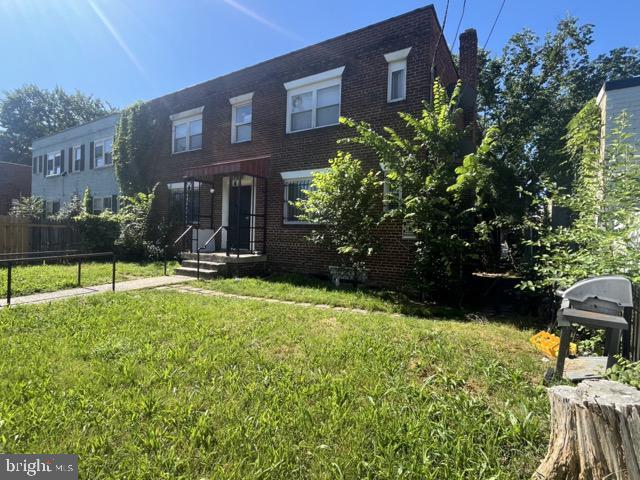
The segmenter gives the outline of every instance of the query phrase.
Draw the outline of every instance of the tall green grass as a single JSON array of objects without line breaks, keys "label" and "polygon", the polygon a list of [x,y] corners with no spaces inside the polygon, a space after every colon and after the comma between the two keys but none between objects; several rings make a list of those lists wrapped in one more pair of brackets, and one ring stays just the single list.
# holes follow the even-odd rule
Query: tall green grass
[{"label": "tall green grass", "polygon": [[529,333],[509,326],[391,317],[384,313],[356,314],[162,291],[145,291],[87,297],[45,305],[0,310],[0,452],[62,452],[79,454],[80,478],[187,479],[375,478],[380,479],[528,479],[547,447],[547,399],[540,383],[544,368],[527,342]]}]

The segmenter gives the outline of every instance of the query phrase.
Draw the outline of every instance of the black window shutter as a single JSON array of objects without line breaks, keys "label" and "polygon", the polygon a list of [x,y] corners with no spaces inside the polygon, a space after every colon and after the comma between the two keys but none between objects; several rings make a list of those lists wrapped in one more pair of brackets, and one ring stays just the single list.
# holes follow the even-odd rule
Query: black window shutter
[{"label": "black window shutter", "polygon": [[89,168],[92,169],[94,168],[94,142],[90,142],[89,162]]},{"label": "black window shutter", "polygon": [[84,171],[85,167],[85,146],[83,143],[81,146],[81,153],[80,170],[83,171]]},{"label": "black window shutter", "polygon": [[61,151],[61,168],[60,172],[61,174],[64,173],[65,169],[65,151],[63,148]]},{"label": "black window shutter", "polygon": [[37,157],[34,157],[33,160],[32,173],[37,173],[37,169],[38,161]]},{"label": "black window shutter", "polygon": [[43,169],[45,178],[47,176],[48,160],[48,154],[43,156],[43,162],[44,167]]},{"label": "black window shutter", "polygon": [[73,147],[69,147],[68,152],[68,172],[70,172],[70,174],[73,170],[73,159],[74,161],[73,152]]},{"label": "black window shutter", "polygon": [[117,200],[118,202],[118,195],[112,195],[112,211],[113,213],[117,213],[118,207]]},{"label": "black window shutter", "polygon": [[42,155],[38,156],[38,172],[41,173],[42,171]]}]

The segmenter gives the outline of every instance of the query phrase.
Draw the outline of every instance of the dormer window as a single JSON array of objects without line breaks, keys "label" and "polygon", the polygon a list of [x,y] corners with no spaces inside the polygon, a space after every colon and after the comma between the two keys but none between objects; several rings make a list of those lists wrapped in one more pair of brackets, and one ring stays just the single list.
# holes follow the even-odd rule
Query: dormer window
[{"label": "dormer window", "polygon": [[287,133],[334,125],[339,124],[341,97],[341,79],[345,66],[289,82],[284,84],[287,91]]},{"label": "dormer window", "polygon": [[172,121],[172,153],[179,153],[187,151],[197,150],[202,148],[202,133],[203,129],[202,118],[202,112],[205,107],[199,107],[194,109],[187,111],[171,115],[170,118]]},{"label": "dormer window", "polygon": [[407,99],[406,98],[407,60],[411,47],[405,49],[385,54],[385,58],[388,63],[388,75],[387,98],[387,102],[394,102]]}]

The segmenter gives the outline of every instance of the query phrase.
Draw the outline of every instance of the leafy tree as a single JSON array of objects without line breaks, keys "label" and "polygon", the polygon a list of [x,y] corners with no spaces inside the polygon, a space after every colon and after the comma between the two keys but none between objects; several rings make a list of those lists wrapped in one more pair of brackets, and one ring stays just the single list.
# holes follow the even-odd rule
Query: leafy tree
[{"label": "leafy tree", "polygon": [[63,222],[72,221],[76,217],[80,215],[86,211],[85,207],[81,199],[76,195],[74,195],[69,202],[65,203],[57,214],[53,216],[54,220]]},{"label": "leafy tree", "polygon": [[113,152],[114,168],[121,190],[125,195],[132,196],[139,192],[147,192],[151,186],[148,171],[148,166],[144,161],[149,158],[149,151],[154,139],[154,124],[147,104],[142,102],[136,102],[121,113],[114,138]]},{"label": "leafy tree", "polygon": [[406,126],[408,133],[404,136],[390,128],[384,128],[384,134],[376,132],[368,123],[342,119],[343,123],[355,129],[358,136],[341,141],[345,143],[363,145],[372,150],[383,165],[389,192],[385,200],[388,206],[385,219],[398,219],[414,231],[416,256],[414,264],[416,287],[422,292],[428,293],[430,297],[451,299],[462,294],[461,286],[469,277],[469,270],[477,258],[476,243],[468,207],[448,188],[457,182],[455,169],[459,162],[462,133],[458,126],[462,111],[457,107],[461,84],[457,85],[450,98],[444,89],[437,80],[433,87],[433,104],[425,103],[422,113],[416,117],[405,113],[399,114]]},{"label": "leafy tree", "polygon": [[547,226],[540,228],[540,239],[531,243],[539,249],[536,259],[535,272],[537,277],[522,284],[523,288],[539,289],[565,287],[584,277],[606,274],[623,274],[631,277],[633,281],[640,281],[640,203],[640,165],[637,161],[634,135],[629,132],[629,119],[626,113],[617,118],[604,152],[600,151],[600,138],[599,111],[595,101],[590,101],[570,123],[566,143],[567,154],[579,166],[576,187],[569,195],[564,191],[555,191],[553,197],[557,204],[572,211],[575,218],[570,226],[553,229]]},{"label": "leafy tree", "polygon": [[299,218],[317,226],[308,237],[312,242],[331,246],[341,255],[348,258],[350,265],[354,270],[356,282],[358,277],[358,271],[364,267],[367,258],[373,254],[377,245],[373,231],[381,220],[382,186],[380,172],[364,170],[360,161],[353,158],[350,154],[340,151],[330,162],[330,169],[326,172],[314,172],[313,177],[312,188],[304,191],[306,198],[298,200],[294,204],[303,211]]},{"label": "leafy tree", "polygon": [[17,202],[13,204],[9,213],[12,216],[26,219],[34,221],[42,219],[45,213],[44,202],[42,198],[35,196],[27,196],[29,197],[22,196]]},{"label": "leafy tree", "polygon": [[83,193],[82,203],[83,209],[85,213],[92,214],[93,212],[93,199],[90,188],[86,187],[84,192]]},{"label": "leafy tree", "polygon": [[112,108],[108,103],[89,95],[77,91],[71,95],[58,86],[52,90],[42,89],[34,85],[26,85],[11,91],[5,92],[0,99],[0,160],[25,164],[31,164],[31,145],[34,140],[95,119],[112,112]]},{"label": "leafy tree", "polygon": [[139,193],[123,198],[123,204],[118,214],[120,225],[120,235],[116,243],[126,255],[138,258],[161,258],[166,233],[163,226],[167,223],[157,217],[156,195],[157,185],[151,193]]}]

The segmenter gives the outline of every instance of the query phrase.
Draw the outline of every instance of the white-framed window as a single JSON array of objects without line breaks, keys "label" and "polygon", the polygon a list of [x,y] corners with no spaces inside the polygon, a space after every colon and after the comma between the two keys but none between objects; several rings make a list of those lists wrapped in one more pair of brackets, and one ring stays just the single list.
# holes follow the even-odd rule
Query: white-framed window
[{"label": "white-framed window", "polygon": [[202,134],[203,130],[202,113],[204,108],[203,106],[191,110],[171,115],[170,118],[172,121],[172,153],[179,153],[188,151],[197,150],[202,148]]},{"label": "white-framed window", "polygon": [[45,201],[45,211],[47,216],[53,215],[57,214],[60,210],[60,200],[47,200],[49,201]]},{"label": "white-framed window", "polygon": [[313,172],[325,172],[329,170],[328,168],[316,168],[318,169],[285,172],[281,172],[281,176],[283,180],[284,188],[283,220],[285,224],[305,224],[307,223],[299,220],[299,215],[303,212],[291,203],[306,197],[304,191],[312,189]]},{"label": "white-framed window", "polygon": [[284,84],[287,91],[287,113],[286,132],[290,133],[339,124],[341,97],[341,86],[342,76],[345,66],[289,82]]},{"label": "white-framed window", "polygon": [[101,140],[94,142],[94,154],[95,168],[99,168],[109,166],[113,164],[112,153],[113,142],[113,138],[109,138]]},{"label": "white-framed window", "polygon": [[62,170],[62,160],[61,151],[56,151],[58,152],[53,152],[47,153],[46,158],[47,172],[47,176],[51,176],[60,175]]},{"label": "white-framed window", "polygon": [[73,172],[79,172],[81,168],[82,153],[82,149],[80,145],[78,145],[73,147],[73,163],[72,161],[73,167]]},{"label": "white-framed window", "polygon": [[250,141],[252,137],[252,104],[253,92],[247,94],[241,95],[230,99],[229,101],[232,107],[232,112],[231,125],[232,129],[231,134],[231,143],[238,143]]},{"label": "white-framed window", "polygon": [[411,47],[405,49],[385,54],[385,58],[388,63],[388,74],[387,97],[387,102],[392,102],[401,101],[406,99],[407,65],[407,58],[411,49]]},{"label": "white-framed window", "polygon": [[112,195],[107,197],[94,197],[92,200],[92,208],[93,214],[99,214],[104,211],[109,210],[115,212],[113,203],[113,199]]},{"label": "white-framed window", "polygon": [[[393,186],[391,180],[385,176],[383,187],[383,210],[386,212],[392,209],[397,208],[403,203],[403,195],[401,186]],[[416,239],[413,229],[412,222],[406,220],[402,222],[402,239]],[[385,167],[381,164],[382,171],[385,172]]]}]

